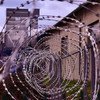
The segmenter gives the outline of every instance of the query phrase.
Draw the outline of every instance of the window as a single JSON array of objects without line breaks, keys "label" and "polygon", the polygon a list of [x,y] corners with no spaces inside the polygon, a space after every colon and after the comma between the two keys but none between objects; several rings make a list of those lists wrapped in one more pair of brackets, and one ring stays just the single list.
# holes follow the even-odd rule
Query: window
[{"label": "window", "polygon": [[96,21],[88,25],[90,27],[89,31],[94,38],[96,38],[97,42],[100,38],[100,32],[98,30],[100,29],[100,25],[99,20],[96,20]]},{"label": "window", "polygon": [[61,40],[61,55],[62,57],[66,57],[68,54],[68,36],[64,36],[66,37],[62,37]]},{"label": "window", "polygon": [[20,17],[15,17],[16,22],[17,21],[20,21]]}]

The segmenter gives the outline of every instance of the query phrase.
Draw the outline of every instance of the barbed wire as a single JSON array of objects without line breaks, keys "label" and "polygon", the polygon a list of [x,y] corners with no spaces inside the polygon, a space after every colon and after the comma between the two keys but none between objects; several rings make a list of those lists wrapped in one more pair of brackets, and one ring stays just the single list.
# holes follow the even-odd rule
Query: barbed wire
[{"label": "barbed wire", "polygon": [[[67,50],[64,49],[64,47],[61,48],[67,52],[67,54],[63,53],[65,52],[61,52],[66,58],[67,63],[65,66],[69,68],[62,73],[61,72],[61,62],[62,58],[61,54],[57,53],[56,53],[45,47],[43,49],[44,43],[45,43],[50,39],[54,39],[52,38],[56,35],[55,34],[49,33],[46,34],[48,35],[42,38],[37,42],[36,43],[33,48],[31,47],[27,47],[30,42],[32,38],[32,37],[27,40],[23,41],[23,43],[18,47],[16,49],[13,53],[4,64],[4,70],[2,75],[7,74],[5,75],[6,77],[10,74],[11,82],[20,94],[21,95],[25,94],[24,93],[15,82],[11,71],[10,73],[9,70],[12,68],[12,62],[16,64],[16,66],[21,66],[17,68],[16,68],[15,72],[17,78],[23,87],[31,94],[33,98],[37,100],[46,98],[49,100],[54,100],[63,96],[61,95],[67,93],[67,99],[74,100],[74,99],[78,99],[78,96],[82,90],[86,89],[89,75],[89,58],[88,53],[89,55],[89,49],[87,45],[86,37],[87,37],[90,39],[94,54],[95,60],[95,83],[94,87],[95,87],[93,95],[94,96],[90,98],[93,100],[96,100],[99,89],[98,78],[98,74],[99,54],[97,45],[95,39],[91,33],[90,34],[89,29],[94,29],[95,31],[95,28],[91,28],[89,27],[85,24],[81,22],[76,19],[68,17],[66,17],[67,20],[71,20],[73,22],[66,23],[70,25],[70,27],[66,28],[64,27],[58,27],[51,26],[53,27],[48,27],[45,29],[44,29],[38,33],[37,32],[34,36],[37,34],[40,34],[40,36],[46,32],[46,31],[55,29],[58,30],[71,33],[77,37],[81,36],[81,40],[80,40],[73,38],[69,38],[69,42],[71,47],[77,49],[73,52],[71,52]],[[72,86],[68,86],[70,85],[72,81],[71,79],[76,71],[77,65],[78,60],[82,60],[81,69],[81,73],[80,71],[79,77]],[[23,75],[25,78],[26,83],[32,88],[36,90],[38,94],[38,96],[31,90],[29,90],[27,84],[26,86],[23,80],[21,80],[21,75],[20,77],[18,72],[17,72],[20,67],[23,74]],[[3,79],[1,78],[3,85],[8,94],[10,95],[12,99],[16,100],[16,97],[13,96],[13,94],[7,86],[5,82],[6,79],[3,75]],[[83,28],[85,29],[85,32],[81,32],[82,33],[80,36],[80,32],[74,30],[71,27],[72,26],[77,26],[76,29]],[[78,59],[79,52],[81,55],[81,59]],[[52,45],[55,47],[57,47],[56,43]],[[23,45],[25,45],[27,46],[23,49],[22,50]],[[63,80],[62,74],[64,74],[65,78]],[[61,38],[60,34],[59,36],[58,34],[59,38]],[[64,46],[66,46],[67,45],[63,43]],[[81,43],[81,46],[78,44]],[[94,13],[93,11],[90,12]],[[99,29],[96,30],[100,31]],[[64,42],[64,41],[65,40],[61,41]],[[27,45],[25,44],[26,42],[27,44]],[[73,53],[75,52],[76,50],[76,53]],[[10,65],[7,64],[10,63]],[[76,91],[73,90],[77,89],[76,90]],[[27,97],[29,97],[28,94]],[[37,97],[40,96],[40,98]]]}]

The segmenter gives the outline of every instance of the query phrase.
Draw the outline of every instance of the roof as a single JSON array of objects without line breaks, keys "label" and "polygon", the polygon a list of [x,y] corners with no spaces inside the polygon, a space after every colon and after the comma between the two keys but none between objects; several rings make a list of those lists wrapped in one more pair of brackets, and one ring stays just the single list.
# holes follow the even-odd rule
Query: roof
[{"label": "roof", "polygon": [[[83,5],[87,6],[88,4],[89,3],[85,3],[81,4],[81,5],[69,14],[66,16],[61,20],[53,26],[57,27],[57,26],[61,27],[66,25],[66,24],[62,22],[64,21],[69,21],[65,19],[67,18],[66,17],[70,17],[73,18],[75,16],[73,14],[78,12],[84,8],[81,6],[82,5]],[[52,32],[57,31],[57,29],[50,29],[45,32],[47,32],[54,33]]]},{"label": "roof", "polygon": [[66,17],[69,17],[74,18],[74,13],[77,13],[83,9],[85,9],[81,6],[83,5],[86,6],[90,5],[87,3],[82,3],[84,4],[79,4],[81,5],[69,14],[66,16],[64,18],[54,25],[55,26],[63,26],[65,24],[61,22],[64,21],[62,20],[66,21]]},{"label": "roof", "polygon": [[[87,3],[80,4],[78,8],[77,8],[69,14],[66,16],[64,18],[54,25],[54,27],[62,27],[67,25],[68,24],[62,22],[64,21],[65,22],[66,21],[67,22],[72,20],[66,19],[66,17],[70,17],[76,19],[78,18],[76,18],[77,16],[82,14],[82,12],[86,12],[86,10],[90,10],[87,8],[90,8],[94,6],[95,5],[90,4],[92,3],[85,2]],[[52,32],[57,31],[57,29],[48,29],[50,30],[46,30],[46,32],[50,33],[54,33]],[[80,20],[82,19],[77,19]],[[98,16],[98,15],[97,14],[97,16]]]},{"label": "roof", "polygon": [[[78,8],[77,8],[69,14],[66,16],[64,18],[54,25],[54,27],[62,27],[67,25],[68,24],[62,22],[64,21],[68,22],[66,21],[70,21],[72,20],[66,19],[66,17],[70,17],[76,19],[77,16],[81,14],[83,13],[81,12],[84,12],[88,9],[86,8],[90,8],[94,6],[89,3],[87,1],[86,3],[80,4]],[[49,29],[45,31],[48,33],[54,33],[60,31],[57,29]]]},{"label": "roof", "polygon": [[[55,27],[60,26],[58,27],[64,26],[64,23],[62,21],[64,20],[65,22],[66,17],[73,17],[73,13],[75,13],[82,9],[82,7],[80,6],[77,8],[69,14],[66,16],[64,18],[54,25]],[[59,31],[58,29],[49,29],[45,31],[48,33],[53,33]],[[81,5],[86,5],[88,3],[85,3]],[[45,34],[45,33],[44,32],[44,34]],[[40,36],[41,38],[41,35]]]}]

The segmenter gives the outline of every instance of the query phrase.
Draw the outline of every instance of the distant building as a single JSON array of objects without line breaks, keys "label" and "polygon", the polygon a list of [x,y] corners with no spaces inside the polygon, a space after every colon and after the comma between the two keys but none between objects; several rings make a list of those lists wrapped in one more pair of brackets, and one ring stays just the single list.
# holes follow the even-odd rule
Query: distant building
[{"label": "distant building", "polygon": [[[6,40],[5,38],[6,42],[6,46],[8,47],[12,47],[12,43],[10,46],[9,43],[8,41],[10,41],[8,40],[12,41],[12,42],[14,46],[15,47],[19,45],[20,45],[21,42],[23,42],[26,37],[27,37],[28,33],[27,22],[29,18],[29,13],[28,9],[14,9],[8,8],[6,11],[6,21],[8,21],[6,25],[6,29],[7,33],[8,33],[10,34],[6,35]],[[18,41],[19,39],[20,41]]]},{"label": "distant building", "polygon": [[[7,56],[9,56],[11,54],[12,50],[12,48],[7,48],[5,45],[5,34],[6,33],[2,32],[0,34],[0,59],[2,59],[2,57]],[[8,37],[7,42],[10,44],[7,44],[13,47],[13,45],[12,41],[8,40],[10,39]],[[6,36],[7,38],[7,35]]]},{"label": "distant building", "polygon": [[3,32],[0,32],[0,58],[2,54],[2,50],[4,46],[4,38],[3,40],[4,36],[3,38],[4,34]]},{"label": "distant building", "polygon": [[30,30],[30,36],[33,36],[38,29],[38,18],[40,14],[40,10],[38,9],[34,9],[33,12],[30,13],[30,28],[31,32]]}]

